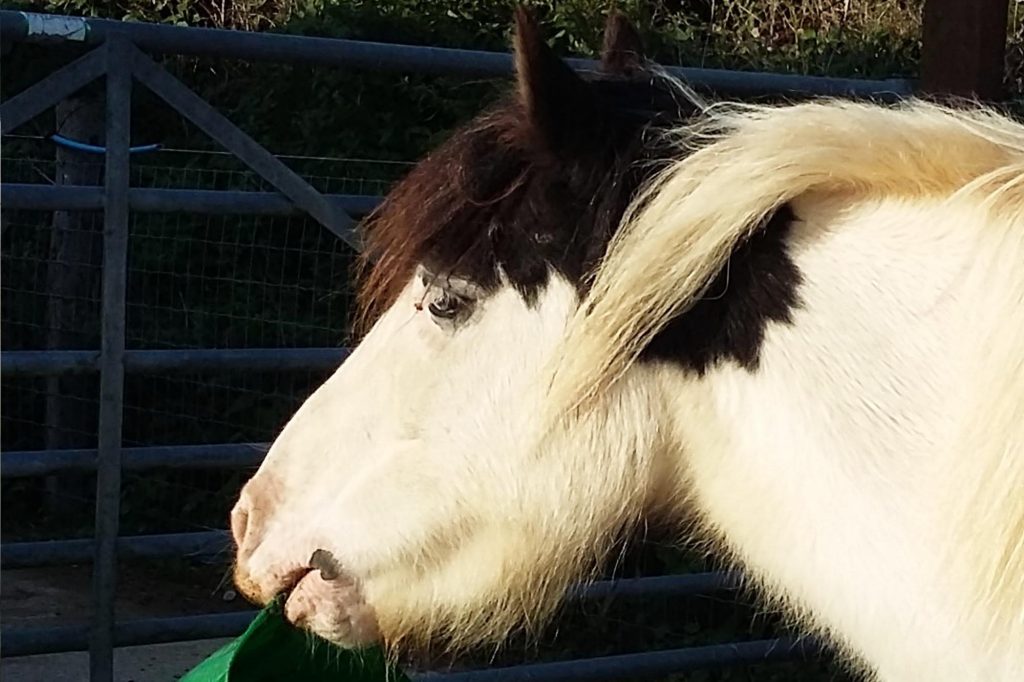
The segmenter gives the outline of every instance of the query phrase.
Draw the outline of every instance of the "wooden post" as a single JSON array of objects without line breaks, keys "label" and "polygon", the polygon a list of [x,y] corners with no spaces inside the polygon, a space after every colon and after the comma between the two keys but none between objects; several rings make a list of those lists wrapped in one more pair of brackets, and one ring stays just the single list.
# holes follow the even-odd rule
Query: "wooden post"
[{"label": "wooden post", "polygon": [[[46,348],[56,351],[99,348],[100,314],[99,291],[102,244],[102,217],[92,212],[70,211],[55,211],[53,215],[47,278]],[[97,422],[95,407],[98,393],[98,380],[94,375],[48,377],[46,381],[45,449],[70,449],[95,446]],[[56,105],[56,131],[72,139],[101,146],[104,142],[104,98],[102,90],[89,87]],[[88,507],[92,492],[91,477],[76,473],[60,473],[46,479],[47,503],[50,511],[58,513],[80,513]],[[101,157],[92,157],[56,146],[56,183],[60,185],[99,186],[102,176]]]},{"label": "wooden post", "polygon": [[998,100],[1003,94],[1003,80],[1009,6],[1010,0],[925,0],[922,24],[921,90],[928,94],[945,94],[989,100]]}]

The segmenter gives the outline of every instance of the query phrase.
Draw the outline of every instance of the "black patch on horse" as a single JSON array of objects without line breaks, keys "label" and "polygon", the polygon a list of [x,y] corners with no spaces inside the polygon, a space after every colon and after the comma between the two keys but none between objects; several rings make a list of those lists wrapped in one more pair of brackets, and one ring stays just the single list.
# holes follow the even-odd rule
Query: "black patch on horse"
[{"label": "black patch on horse", "polygon": [[801,283],[801,274],[787,252],[787,237],[795,217],[789,206],[783,206],[733,252],[724,269],[719,272],[702,297],[689,310],[672,320],[666,328],[656,336],[642,354],[641,359],[651,361],[671,361],[702,374],[715,364],[726,360],[733,361],[751,371],[756,370],[767,326],[772,322],[790,324],[793,309],[799,305],[798,289]]}]

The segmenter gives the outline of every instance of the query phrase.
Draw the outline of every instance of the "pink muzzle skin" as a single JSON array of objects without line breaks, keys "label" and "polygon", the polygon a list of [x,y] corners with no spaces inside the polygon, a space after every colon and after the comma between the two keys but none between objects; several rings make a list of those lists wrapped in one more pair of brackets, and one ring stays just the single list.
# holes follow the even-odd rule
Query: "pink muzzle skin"
[{"label": "pink muzzle skin", "polygon": [[308,629],[327,640],[346,648],[360,648],[380,642],[380,634],[374,610],[364,600],[359,583],[327,549],[317,549],[309,559],[310,570],[293,588],[285,603],[285,616],[294,625]]}]

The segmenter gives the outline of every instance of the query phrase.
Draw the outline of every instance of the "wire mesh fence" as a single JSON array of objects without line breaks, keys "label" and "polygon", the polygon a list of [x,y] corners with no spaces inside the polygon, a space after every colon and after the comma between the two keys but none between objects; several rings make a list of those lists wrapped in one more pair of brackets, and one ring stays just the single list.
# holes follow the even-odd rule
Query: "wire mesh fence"
[{"label": "wire mesh fence", "polygon": [[[131,216],[126,338],[128,349],[259,348],[339,347],[345,343],[351,301],[352,250],[317,223],[305,217],[136,213]],[[99,212],[4,211],[0,314],[2,318],[2,350],[82,350],[99,348],[102,216]],[[253,372],[214,371],[127,375],[125,391],[124,442],[126,446],[269,442],[295,408],[327,375],[321,371]],[[3,378],[2,443],[4,451],[96,447],[97,377],[85,376]],[[122,494],[122,532],[126,534],[223,528],[231,501],[248,471],[167,470],[125,472]],[[91,536],[92,475],[75,474],[46,481],[4,481],[5,541]],[[132,186],[149,188],[272,191],[263,181],[226,154],[196,150],[173,150],[154,154],[132,165]],[[325,192],[380,195],[407,165],[392,162],[302,157],[289,162]],[[86,157],[74,169],[56,161],[46,139],[20,138],[5,146],[2,168],[5,183],[55,183],[67,176],[99,182],[103,166]]]},{"label": "wire mesh fence", "polygon": [[[299,216],[214,215],[133,213],[130,219],[126,346],[134,350],[340,347],[345,343],[351,304],[352,250],[315,221]],[[96,350],[100,343],[103,217],[101,212],[3,210],[0,256],[0,350]],[[125,382],[123,439],[125,447],[269,442],[302,401],[326,378],[327,371],[219,371],[127,373]],[[230,508],[249,469],[166,469],[124,470],[121,491],[121,536],[224,529]],[[0,445],[4,451],[96,448],[99,378],[93,374],[52,377],[2,377]],[[120,618],[187,615],[250,607],[241,600],[223,601],[231,595],[227,556],[153,561],[121,560],[116,609]],[[3,479],[0,507],[4,520],[4,542],[89,538],[94,534],[95,474],[70,472],[39,479]],[[3,609],[8,623],[24,626],[86,624],[90,612],[89,565],[4,569]],[[138,188],[274,191],[230,155],[206,150],[174,149],[132,160],[131,185]],[[0,167],[5,183],[100,185],[104,175],[100,157],[57,153],[52,142],[39,136],[4,137]],[[405,170],[407,164],[304,156],[286,161],[321,191],[378,196]]]}]

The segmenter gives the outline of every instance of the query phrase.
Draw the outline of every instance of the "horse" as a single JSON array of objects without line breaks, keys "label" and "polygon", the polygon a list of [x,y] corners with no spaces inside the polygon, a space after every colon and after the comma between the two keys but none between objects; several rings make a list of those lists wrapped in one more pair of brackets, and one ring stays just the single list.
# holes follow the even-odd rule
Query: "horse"
[{"label": "horse", "polygon": [[593,579],[614,548],[651,519],[675,523],[717,547],[768,600],[880,682],[1007,681],[1024,677],[1024,126],[981,104],[942,105],[917,99],[891,104],[825,98],[772,104],[707,103],[645,59],[635,30],[617,14],[608,21],[599,70],[580,76],[550,50],[530,13],[519,9],[514,30],[515,87],[418,163],[364,222],[365,254],[358,282],[363,336],[351,354],[289,420],[231,512],[236,583],[247,598],[263,605],[283,593],[289,620],[345,648],[380,643],[391,653],[438,642],[456,652],[546,623],[572,585]]}]

